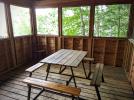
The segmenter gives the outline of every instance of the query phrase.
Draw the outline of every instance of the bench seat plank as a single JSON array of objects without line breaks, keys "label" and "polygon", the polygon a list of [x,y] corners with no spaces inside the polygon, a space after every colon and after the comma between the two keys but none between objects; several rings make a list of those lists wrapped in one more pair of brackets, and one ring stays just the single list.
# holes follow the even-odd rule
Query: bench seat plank
[{"label": "bench seat plank", "polygon": [[90,84],[91,86],[95,86],[96,85],[96,81],[98,74],[99,70],[100,66],[99,68],[100,64],[98,63],[97,62],[95,69],[95,73],[94,71],[93,76]]},{"label": "bench seat plank", "polygon": [[100,63],[100,67],[97,79],[96,80],[96,86],[100,86],[101,84],[103,72],[103,66],[105,65],[101,64]]},{"label": "bench seat plank", "polygon": [[36,64],[31,67],[25,70],[28,72],[32,72],[36,70],[45,64],[43,63],[38,63]]},{"label": "bench seat plank", "polygon": [[68,86],[61,84],[47,81],[42,80],[29,77],[27,77],[27,78],[23,80],[23,82],[29,84],[29,85],[33,85],[41,87],[52,90],[59,92],[64,93],[70,94],[74,96],[79,96],[81,91],[81,89],[73,87]]},{"label": "bench seat plank", "polygon": [[87,61],[94,61],[94,58],[84,57],[84,59],[82,60]]}]

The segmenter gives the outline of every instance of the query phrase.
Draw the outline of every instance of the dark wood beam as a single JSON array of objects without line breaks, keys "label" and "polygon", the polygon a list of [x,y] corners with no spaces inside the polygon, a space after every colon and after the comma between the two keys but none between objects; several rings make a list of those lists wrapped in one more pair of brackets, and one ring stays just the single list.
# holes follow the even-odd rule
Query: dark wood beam
[{"label": "dark wood beam", "polygon": [[32,1],[30,0],[0,0],[0,1],[14,5],[19,6],[27,7],[31,7],[32,3]]},{"label": "dark wood beam", "polygon": [[95,5],[91,5],[90,9],[90,13],[89,18],[90,16],[89,21],[89,36],[92,37],[93,37],[94,29],[94,23],[95,11]]},{"label": "dark wood beam", "polygon": [[102,5],[117,4],[132,4],[134,1],[132,0],[38,0],[40,1],[36,0],[35,0],[33,4],[34,6],[39,7],[50,7],[65,6],[78,6],[82,5],[80,6],[87,5]]},{"label": "dark wood beam", "polygon": [[128,33],[128,38],[132,38],[133,37],[134,39],[134,4],[132,4],[131,7],[130,11],[129,20]]},{"label": "dark wood beam", "polygon": [[12,53],[13,61],[15,68],[17,65],[17,61],[16,52],[15,45],[15,41],[13,33],[13,29],[11,16],[10,5],[9,3],[6,3],[5,6],[6,17],[7,25],[8,34],[10,41],[11,45],[11,49]]}]

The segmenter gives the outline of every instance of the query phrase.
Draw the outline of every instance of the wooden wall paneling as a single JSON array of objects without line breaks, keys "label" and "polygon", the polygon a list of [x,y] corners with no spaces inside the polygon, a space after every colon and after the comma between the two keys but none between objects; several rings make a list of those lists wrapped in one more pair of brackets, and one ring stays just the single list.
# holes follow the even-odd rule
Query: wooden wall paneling
[{"label": "wooden wall paneling", "polygon": [[55,37],[55,53],[57,51],[59,46],[58,45],[58,39],[59,41],[58,37]]},{"label": "wooden wall paneling", "polygon": [[97,62],[101,63],[104,63],[105,51],[106,40],[104,39],[99,38],[95,38],[93,39],[94,43],[93,46],[94,50],[93,48],[94,52],[93,50],[93,56],[95,60],[96,64]]},{"label": "wooden wall paneling", "polygon": [[65,48],[64,43],[64,37],[62,35],[61,39],[62,43],[61,44],[61,48],[64,49]]},{"label": "wooden wall paneling", "polygon": [[58,40],[57,45],[57,50],[63,49],[62,48],[62,37],[57,37],[57,42]]},{"label": "wooden wall paneling", "polygon": [[64,37],[64,48],[67,49],[73,49],[73,37]]},{"label": "wooden wall paneling", "polygon": [[128,65],[128,61],[129,63],[128,58],[130,45],[129,41],[127,41],[125,47],[123,60],[123,66],[125,70]]},{"label": "wooden wall paneling", "polygon": [[47,51],[48,55],[49,55],[55,52],[56,51],[55,48],[56,50],[55,46],[56,42],[55,44],[55,37],[47,37],[47,45],[48,53]]},{"label": "wooden wall paneling", "polygon": [[127,54],[128,53],[126,60],[127,60],[127,63],[125,67],[125,71],[128,72],[131,64],[132,54],[132,45],[129,41],[128,48]]},{"label": "wooden wall paneling", "polygon": [[88,57],[93,57],[92,46],[93,42],[93,38],[91,37],[92,38],[88,38]]},{"label": "wooden wall paneling", "polygon": [[125,48],[127,44],[127,40],[125,39],[121,40],[123,39],[119,39],[118,41],[118,45],[116,59],[116,66],[123,67],[123,60],[125,52]]},{"label": "wooden wall paneling", "polygon": [[12,55],[13,57],[12,53],[10,41],[8,38],[5,44],[5,45],[7,52],[7,59],[9,63],[8,70],[9,68],[9,70],[14,68],[15,67],[13,63],[13,60]]},{"label": "wooden wall paneling", "polygon": [[4,48],[5,52],[6,60],[7,63],[6,63],[9,71],[10,67],[10,62],[9,59],[10,61],[9,56],[8,52],[10,52],[8,50],[10,49],[6,46],[11,46],[9,45],[8,44],[8,40],[5,40],[4,42],[4,46],[5,50]]},{"label": "wooden wall paneling", "polygon": [[130,62],[129,72],[127,72],[128,78],[132,86],[132,87],[134,91],[134,40],[133,39],[129,39],[130,47],[131,45],[131,51],[133,52],[129,52],[131,55],[130,60],[129,58]]},{"label": "wooden wall paneling", "polygon": [[81,38],[73,38],[73,49],[76,50],[82,50],[83,48],[83,39]]},{"label": "wooden wall paneling", "polygon": [[19,66],[23,65],[24,59],[23,54],[24,56],[23,52],[24,54],[23,49],[23,41],[21,37],[17,38],[15,38],[15,47],[16,51],[17,63],[18,67]]},{"label": "wooden wall paneling", "polygon": [[89,43],[88,39],[89,38],[83,38],[83,51],[88,51],[88,41]]},{"label": "wooden wall paneling", "polygon": [[28,57],[26,48],[27,50],[28,48],[28,42],[27,38],[22,37],[22,47],[23,45],[22,49],[23,48],[21,52],[24,52],[21,54],[23,54],[22,58],[23,56],[23,62],[22,63],[26,64],[26,63],[28,59],[27,60]]},{"label": "wooden wall paneling", "polygon": [[106,39],[105,53],[104,58],[104,63],[107,65],[111,65],[115,66],[116,64],[116,59],[118,44],[118,39]]},{"label": "wooden wall paneling", "polygon": [[1,49],[0,56],[0,71],[1,73],[6,71],[7,69],[8,71],[8,64],[10,64],[6,62],[8,62],[7,59],[6,54],[7,56],[6,52],[7,53],[6,49],[8,48],[5,48],[5,42],[7,41],[3,40],[0,40],[0,51]]},{"label": "wooden wall paneling", "polygon": [[24,62],[22,63],[26,64],[30,62],[31,62],[32,58],[32,50],[31,37],[30,36],[28,37],[23,37],[22,40],[23,44],[22,42],[23,46],[23,52]]},{"label": "wooden wall paneling", "polygon": [[48,46],[47,42],[47,38],[45,36],[45,45],[46,57],[48,53],[48,51],[47,44]]},{"label": "wooden wall paneling", "polygon": [[134,61],[134,45],[132,45],[132,56],[130,68],[129,72],[128,77],[129,82],[131,82],[132,75],[133,73]]}]

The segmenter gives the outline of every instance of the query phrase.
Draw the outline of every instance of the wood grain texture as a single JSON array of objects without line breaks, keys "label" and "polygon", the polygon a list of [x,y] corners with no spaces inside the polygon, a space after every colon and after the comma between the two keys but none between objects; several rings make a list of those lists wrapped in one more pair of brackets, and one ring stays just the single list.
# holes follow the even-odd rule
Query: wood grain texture
[{"label": "wood grain texture", "polygon": [[19,6],[30,7],[32,6],[32,1],[30,0],[3,0],[1,1],[6,3],[15,5]]},{"label": "wood grain texture", "polygon": [[65,93],[75,96],[79,96],[81,91],[79,88],[78,88],[67,86],[63,84],[56,83],[48,81],[41,80],[36,78],[27,77],[27,78],[23,80],[23,82],[29,84],[30,85],[42,87],[46,89],[48,89],[63,93]]},{"label": "wood grain texture", "polygon": [[53,64],[67,66],[78,67],[78,66],[85,56],[86,56],[87,52],[83,51],[73,50],[66,49],[62,49],[60,50],[44,59],[40,61],[42,63]]},{"label": "wood grain texture", "polygon": [[38,69],[45,64],[42,63],[38,63],[34,65],[27,69],[25,70],[28,72],[33,72]]},{"label": "wood grain texture", "polygon": [[[38,45],[40,45],[40,48],[44,48],[44,50],[48,51],[46,52],[46,56],[47,56],[53,53],[59,49],[66,49],[79,50],[86,51],[88,52],[87,57],[93,57],[95,62],[98,63],[103,63],[107,65],[120,66],[122,66],[123,62],[122,64],[123,61],[127,39],[109,38],[99,38],[81,37],[68,37],[64,36],[60,37],[50,36],[49,37],[45,36],[37,36],[38,38]],[[58,42],[58,39],[62,40],[61,41],[61,43]],[[47,48],[48,47],[50,48]],[[62,48],[59,48],[60,47]]]},{"label": "wood grain texture", "polygon": [[85,5],[99,5],[102,4],[100,5],[104,4],[102,5],[106,4],[104,5],[111,4],[124,4],[133,3],[133,0],[43,0],[45,1],[41,0],[37,1],[39,0],[35,0],[34,5],[36,7],[51,7],[66,6],[77,6],[82,5],[80,6]]}]

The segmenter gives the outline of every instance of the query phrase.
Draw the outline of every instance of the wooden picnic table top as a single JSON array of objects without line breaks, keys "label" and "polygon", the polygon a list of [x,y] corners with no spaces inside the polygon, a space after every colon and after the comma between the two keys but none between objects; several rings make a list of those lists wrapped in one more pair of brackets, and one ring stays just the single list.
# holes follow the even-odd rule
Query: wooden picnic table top
[{"label": "wooden picnic table top", "polygon": [[87,54],[87,52],[85,51],[72,50],[66,49],[62,49],[58,51],[51,55],[46,58],[45,58],[39,62],[42,62],[40,63],[53,64],[67,66],[77,67],[83,59]]}]

